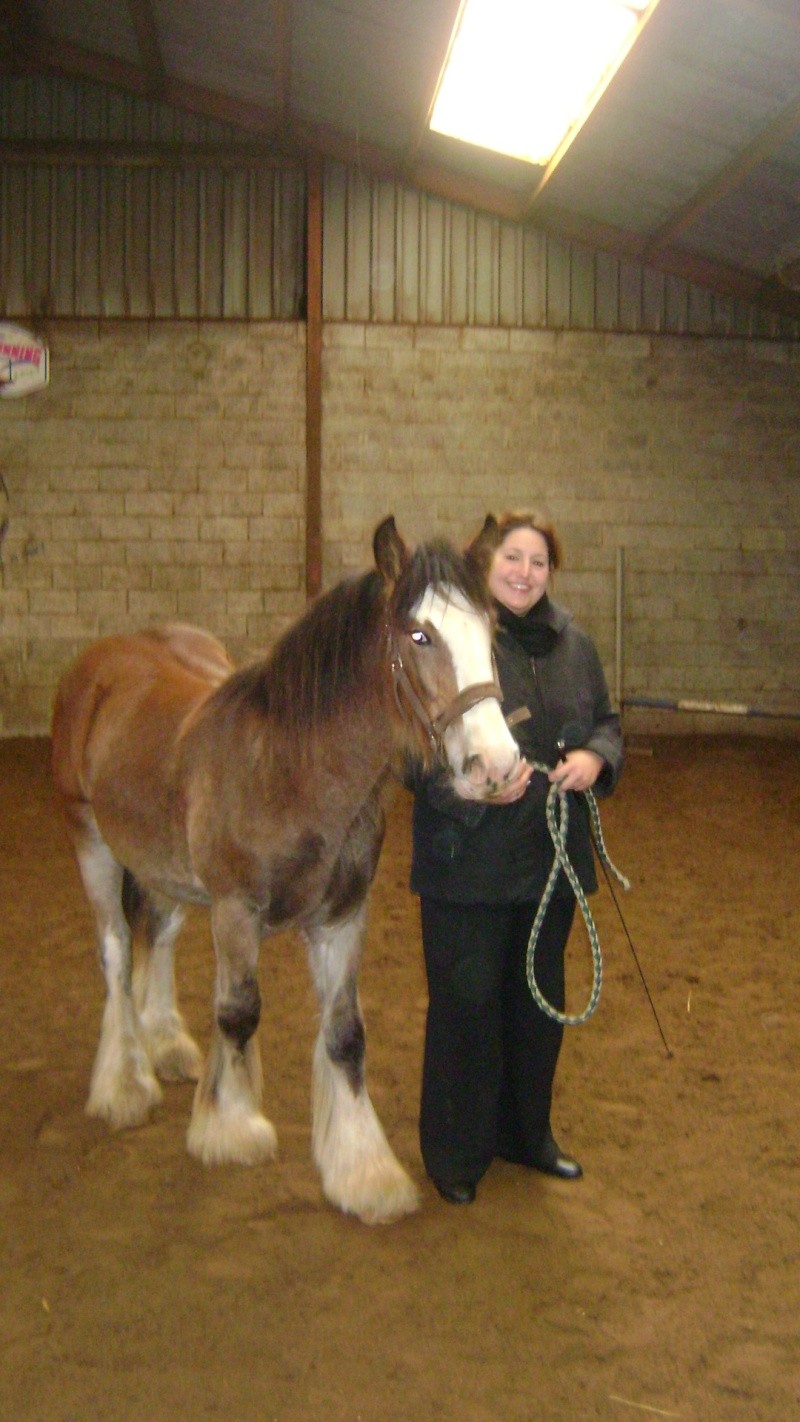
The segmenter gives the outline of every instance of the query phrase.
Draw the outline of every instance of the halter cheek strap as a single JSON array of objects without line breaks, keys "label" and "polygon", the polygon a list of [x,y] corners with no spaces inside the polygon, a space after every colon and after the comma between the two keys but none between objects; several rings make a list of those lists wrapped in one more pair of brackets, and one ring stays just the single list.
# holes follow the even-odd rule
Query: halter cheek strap
[{"label": "halter cheek strap", "polygon": [[459,693],[444,711],[439,714],[432,723],[435,730],[441,738],[454,720],[483,700],[493,698],[501,702],[503,695],[500,685],[495,681],[476,683],[466,688]]},{"label": "halter cheek strap", "polygon": [[449,726],[458,718],[481,701],[490,698],[502,701],[502,690],[497,681],[477,683],[463,689],[436,718],[432,719],[411,681],[405,668],[397,642],[392,635],[390,642],[392,681],[395,701],[401,714],[405,714],[400,697],[401,689],[408,704],[426,732],[436,753],[442,753],[444,735]]}]

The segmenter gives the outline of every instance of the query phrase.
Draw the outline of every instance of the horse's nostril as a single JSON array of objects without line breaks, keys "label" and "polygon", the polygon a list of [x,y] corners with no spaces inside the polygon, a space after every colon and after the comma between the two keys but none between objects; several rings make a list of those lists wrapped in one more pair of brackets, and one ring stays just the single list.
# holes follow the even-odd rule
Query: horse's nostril
[{"label": "horse's nostril", "polygon": [[473,772],[477,771],[485,776],[484,764],[481,756],[477,754],[465,758],[462,764],[462,773],[465,779],[473,779]]}]

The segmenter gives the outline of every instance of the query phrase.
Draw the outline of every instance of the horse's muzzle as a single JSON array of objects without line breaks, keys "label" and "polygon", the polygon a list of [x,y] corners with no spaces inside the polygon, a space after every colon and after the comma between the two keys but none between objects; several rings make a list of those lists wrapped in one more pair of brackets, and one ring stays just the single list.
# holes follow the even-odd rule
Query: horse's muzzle
[{"label": "horse's muzzle", "polygon": [[459,779],[467,790],[468,798],[479,800],[489,799],[504,787],[515,775],[519,765],[520,757],[517,751],[509,765],[505,756],[502,764],[489,764],[481,754],[473,754],[464,761]]}]

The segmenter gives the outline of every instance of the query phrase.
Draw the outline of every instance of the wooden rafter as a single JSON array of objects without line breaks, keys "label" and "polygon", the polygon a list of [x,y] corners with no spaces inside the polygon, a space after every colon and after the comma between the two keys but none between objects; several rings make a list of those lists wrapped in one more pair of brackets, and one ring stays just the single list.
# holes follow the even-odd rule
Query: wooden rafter
[{"label": "wooden rafter", "polygon": [[50,167],[71,167],[92,166],[159,169],[208,167],[212,166],[228,169],[265,165],[273,169],[277,167],[297,167],[297,154],[284,152],[277,143],[259,140],[231,144],[108,140],[99,141],[77,140],[0,140],[0,161],[7,165],[24,165],[37,164]]},{"label": "wooden rafter", "polygon": [[287,124],[290,114],[291,92],[292,32],[292,0],[272,0],[274,21],[274,67],[275,111],[281,124]]},{"label": "wooden rafter", "polygon": [[0,27],[4,30],[11,60],[24,64],[28,64],[30,51],[34,47],[38,31],[34,14],[28,0],[0,0]]},{"label": "wooden rafter", "polygon": [[128,5],[136,36],[143,69],[147,77],[148,91],[153,98],[162,99],[165,95],[167,84],[167,76],[160,45],[155,17],[153,11],[151,0],[128,0]]},{"label": "wooden rafter", "polygon": [[632,232],[583,218],[567,210],[548,205],[536,211],[535,227],[551,232],[555,236],[604,251],[621,260],[635,261],[667,275],[675,276],[694,284],[711,288],[720,294],[749,303],[755,303],[793,320],[800,318],[800,295],[785,288],[776,281],[765,282],[757,275],[673,245],[660,247],[649,253],[644,239]]},{"label": "wooden rafter", "polygon": [[665,223],[650,235],[645,244],[645,255],[648,260],[661,249],[669,245],[708,209],[739,187],[746,176],[800,128],[800,98],[783,109],[761,133],[709,182],[699,189],[689,201]]},{"label": "wooden rafter", "polygon": [[[81,48],[64,41],[37,35],[31,42],[27,56],[28,62],[41,71],[75,79],[82,78],[109,85],[127,93],[148,97],[150,78],[144,68],[125,60]],[[168,77],[161,98],[173,106],[208,117],[262,137],[272,137],[280,128],[277,112],[262,105],[254,104],[222,93]]]},{"label": "wooden rafter", "polygon": [[424,105],[420,112],[411,141],[408,146],[403,159],[405,167],[412,166],[416,161],[422,144],[428,129],[437,86],[447,60],[456,24],[465,0],[449,0],[448,4],[444,7],[437,32],[431,43],[431,52],[430,61],[426,68],[426,77],[423,85]]}]

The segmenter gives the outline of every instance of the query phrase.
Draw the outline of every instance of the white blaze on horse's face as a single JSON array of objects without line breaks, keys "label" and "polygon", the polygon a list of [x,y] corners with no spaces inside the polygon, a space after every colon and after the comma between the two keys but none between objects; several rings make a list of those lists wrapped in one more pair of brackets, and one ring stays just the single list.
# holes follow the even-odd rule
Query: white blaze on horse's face
[{"label": "white blaze on horse's face", "polygon": [[[518,747],[504,719],[499,701],[494,696],[487,696],[454,720],[444,733],[444,742],[451,768],[456,779],[469,784],[471,797],[481,798],[492,793],[514,773],[519,759]],[[490,619],[473,606],[455,589],[440,591],[428,589],[414,611],[414,618],[424,625],[427,621],[437,632],[449,649],[459,693],[473,686],[497,681],[492,656]]]}]

